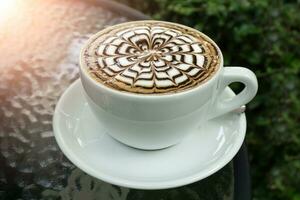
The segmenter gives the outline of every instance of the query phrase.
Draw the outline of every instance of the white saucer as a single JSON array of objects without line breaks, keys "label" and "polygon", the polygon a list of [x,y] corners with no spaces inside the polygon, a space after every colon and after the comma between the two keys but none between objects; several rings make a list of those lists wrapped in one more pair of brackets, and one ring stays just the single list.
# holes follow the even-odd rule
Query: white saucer
[{"label": "white saucer", "polygon": [[[245,136],[246,128],[246,119],[245,114],[230,113],[221,117],[208,122],[186,138],[179,144],[166,149],[154,151],[145,151],[132,148],[118,142],[107,135],[100,122],[95,119],[82,93],[83,91],[80,80],[78,80],[67,89],[58,102],[54,113],[53,124],[55,137],[60,147],[66,156],[77,166],[90,175],[107,182],[121,186],[140,189],[162,189],[176,187],[192,183],[207,177],[217,171],[230,162],[238,151],[242,144]],[[235,94],[229,89],[225,92],[224,97],[229,97]]]}]

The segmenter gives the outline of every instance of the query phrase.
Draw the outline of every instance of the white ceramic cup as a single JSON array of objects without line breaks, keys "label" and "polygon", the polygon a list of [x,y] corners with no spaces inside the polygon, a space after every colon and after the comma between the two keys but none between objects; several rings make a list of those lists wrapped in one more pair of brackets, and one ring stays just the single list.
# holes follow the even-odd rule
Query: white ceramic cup
[{"label": "white ceramic cup", "polygon": [[[249,102],[256,94],[258,87],[257,80],[255,74],[247,68],[239,67],[224,67],[222,54],[219,48],[212,40],[207,37],[217,48],[221,59],[220,65],[217,72],[207,81],[191,89],[174,93],[170,93],[158,95],[129,93],[110,88],[98,82],[91,77],[83,66],[82,61],[83,52],[81,52],[80,59],[80,75],[87,99],[92,111],[107,130],[107,133],[117,140],[132,147],[149,150],[160,149],[168,147],[178,143],[186,136],[196,130],[203,123],[208,120],[232,111]],[[239,82],[245,85],[244,89],[232,99],[220,99],[220,95],[229,84],[234,82]],[[184,28],[191,29],[189,27]]]}]

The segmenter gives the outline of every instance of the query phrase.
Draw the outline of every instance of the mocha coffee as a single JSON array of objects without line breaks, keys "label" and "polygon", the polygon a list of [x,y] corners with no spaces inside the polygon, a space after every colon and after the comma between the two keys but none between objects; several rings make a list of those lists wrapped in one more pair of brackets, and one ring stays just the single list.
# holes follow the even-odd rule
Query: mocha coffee
[{"label": "mocha coffee", "polygon": [[163,94],[176,93],[199,86],[207,81],[215,74],[219,67],[221,59],[216,46],[207,36],[195,30],[182,25],[165,22],[155,21],[137,21],[117,25],[104,29],[92,37],[84,48],[82,54],[81,63],[93,79],[99,83],[113,89],[132,93],[149,94]]}]

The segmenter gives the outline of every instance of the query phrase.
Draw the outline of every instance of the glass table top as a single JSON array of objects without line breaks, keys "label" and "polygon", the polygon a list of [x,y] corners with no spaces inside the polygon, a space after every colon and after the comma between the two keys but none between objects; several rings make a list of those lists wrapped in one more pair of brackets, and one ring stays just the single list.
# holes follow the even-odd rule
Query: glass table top
[{"label": "glass table top", "polygon": [[104,8],[99,5],[77,0],[47,0],[41,1],[29,0],[25,1],[13,0],[6,8],[6,12],[0,12],[0,162],[0,199],[87,199],[119,200],[127,199],[138,200],[143,199],[160,200],[185,199],[183,200],[228,199],[233,199],[233,170],[232,163],[230,163],[214,175],[196,183],[173,189],[149,191],[132,189],[115,186],[92,177],[88,175],[71,163],[63,154],[56,143],[52,130],[52,117],[56,102],[65,89],[75,80],[79,77],[78,70],[78,57],[81,46],[89,36],[106,26],[130,20],[128,18],[116,14]]}]

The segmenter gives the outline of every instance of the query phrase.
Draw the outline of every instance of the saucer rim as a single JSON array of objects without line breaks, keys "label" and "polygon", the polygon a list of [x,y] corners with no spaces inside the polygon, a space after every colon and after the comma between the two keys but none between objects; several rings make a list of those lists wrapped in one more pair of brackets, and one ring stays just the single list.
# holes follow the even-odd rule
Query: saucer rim
[{"label": "saucer rim", "polygon": [[[209,166],[207,170],[202,170],[185,178],[166,180],[168,181],[144,181],[130,180],[110,175],[106,173],[103,173],[86,164],[83,160],[78,157],[75,151],[71,148],[69,148],[64,139],[64,134],[61,130],[59,124],[60,115],[58,110],[65,102],[71,90],[76,90],[81,83],[80,79],[77,79],[65,90],[57,102],[53,116],[53,132],[58,145],[64,154],[74,165],[82,170],[88,174],[96,178],[106,182],[112,184],[124,187],[147,190],[166,189],[178,187],[196,182],[205,178],[213,174],[222,168],[233,159],[241,147],[245,138],[247,125],[246,121],[246,117],[245,112],[241,114],[238,120],[240,124],[240,130],[237,135],[238,139],[234,144],[229,153],[218,159],[219,161]],[[233,95],[235,93],[229,88],[230,93]]]}]

